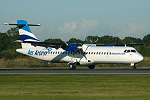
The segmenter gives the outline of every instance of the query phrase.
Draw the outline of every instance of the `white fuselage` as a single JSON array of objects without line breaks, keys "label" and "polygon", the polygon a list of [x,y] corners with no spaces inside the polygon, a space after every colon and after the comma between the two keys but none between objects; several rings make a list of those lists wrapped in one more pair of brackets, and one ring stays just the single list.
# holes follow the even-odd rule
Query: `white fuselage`
[{"label": "white fuselage", "polygon": [[143,56],[139,53],[132,47],[128,47],[104,46],[98,46],[86,44],[85,43],[82,47],[85,54],[84,55],[79,52],[75,54],[73,54],[73,52],[63,50],[62,48],[57,49],[53,48],[47,48],[38,46],[36,47],[32,46],[29,48],[25,48],[17,49],[16,51],[32,57],[46,61],[58,63],[78,63],[81,65],[94,65],[104,63],[119,63],[132,64],[137,63],[143,60]]}]

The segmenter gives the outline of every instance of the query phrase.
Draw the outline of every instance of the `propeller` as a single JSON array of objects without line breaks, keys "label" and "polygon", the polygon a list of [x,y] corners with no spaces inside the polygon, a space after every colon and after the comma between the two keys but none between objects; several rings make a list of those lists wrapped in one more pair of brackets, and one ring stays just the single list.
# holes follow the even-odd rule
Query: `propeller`
[{"label": "propeller", "polygon": [[73,53],[73,55],[79,52],[81,52],[82,55],[85,56],[85,54],[83,50],[82,45],[83,45],[85,41],[83,41],[80,45],[78,42],[76,38],[73,39],[76,41],[77,47],[76,51]]}]

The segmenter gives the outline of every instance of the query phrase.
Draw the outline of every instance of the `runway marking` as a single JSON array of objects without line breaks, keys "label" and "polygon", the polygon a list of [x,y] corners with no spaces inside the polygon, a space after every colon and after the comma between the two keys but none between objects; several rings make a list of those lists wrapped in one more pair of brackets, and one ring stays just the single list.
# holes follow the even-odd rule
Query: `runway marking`
[{"label": "runway marking", "polygon": [[63,74],[70,75],[68,74],[72,75],[70,74],[79,75],[84,75],[89,74],[93,75],[91,74],[100,75],[150,75],[150,73],[0,73],[1,74]]}]

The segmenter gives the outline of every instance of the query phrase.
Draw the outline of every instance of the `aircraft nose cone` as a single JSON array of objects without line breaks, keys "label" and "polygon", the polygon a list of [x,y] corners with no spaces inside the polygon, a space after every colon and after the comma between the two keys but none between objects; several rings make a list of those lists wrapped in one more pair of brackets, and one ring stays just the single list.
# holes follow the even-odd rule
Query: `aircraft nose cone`
[{"label": "aircraft nose cone", "polygon": [[141,55],[136,58],[140,61],[141,61],[145,58]]}]

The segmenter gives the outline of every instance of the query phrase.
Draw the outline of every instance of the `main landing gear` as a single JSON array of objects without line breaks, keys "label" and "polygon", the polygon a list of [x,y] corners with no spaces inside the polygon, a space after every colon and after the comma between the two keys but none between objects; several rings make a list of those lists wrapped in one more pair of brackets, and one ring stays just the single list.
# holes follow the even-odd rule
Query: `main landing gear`
[{"label": "main landing gear", "polygon": [[92,65],[87,67],[90,69],[94,69],[95,67],[95,65]]},{"label": "main landing gear", "polygon": [[[70,63],[69,66],[69,68],[73,70],[77,68],[76,67],[74,63]],[[87,67],[90,69],[94,69],[95,67],[95,65],[92,65]]]},{"label": "main landing gear", "polygon": [[70,69],[76,69],[76,67],[74,63],[70,63],[69,66]]}]

